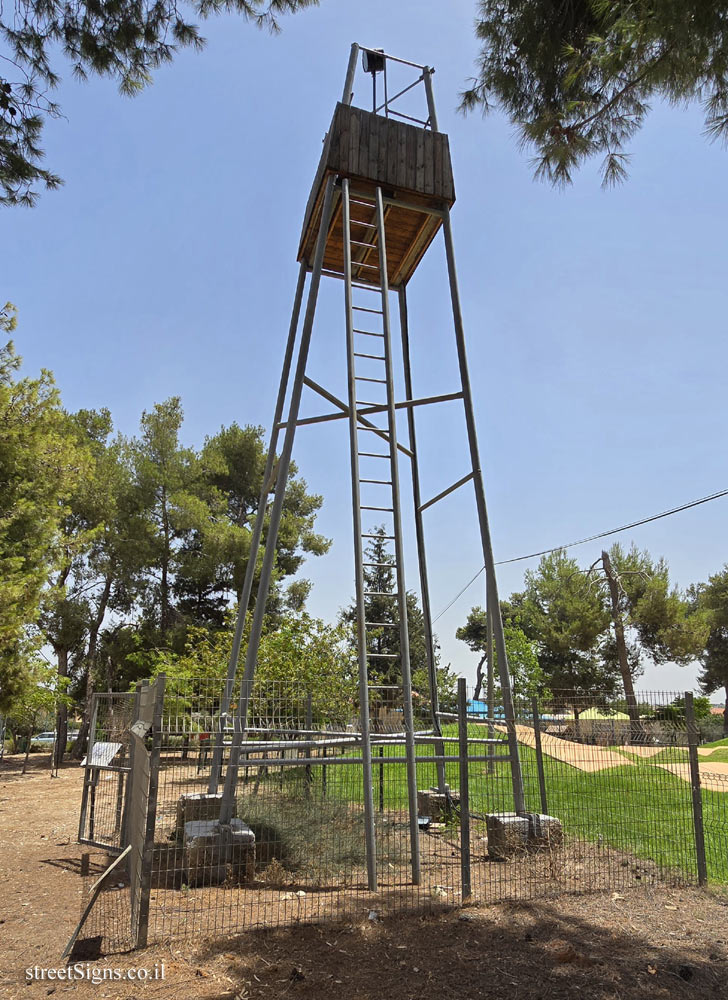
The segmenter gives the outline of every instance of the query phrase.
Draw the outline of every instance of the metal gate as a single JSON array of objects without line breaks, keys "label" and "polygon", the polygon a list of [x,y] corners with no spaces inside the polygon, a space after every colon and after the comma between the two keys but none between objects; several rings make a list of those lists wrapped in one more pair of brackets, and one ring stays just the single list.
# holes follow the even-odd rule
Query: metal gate
[{"label": "metal gate", "polygon": [[137,713],[138,693],[95,693],[92,697],[91,714],[87,755],[83,763],[85,769],[78,835],[79,842],[117,852],[121,851],[126,843],[125,829],[126,825],[128,790],[130,780],[132,744],[131,728]]}]

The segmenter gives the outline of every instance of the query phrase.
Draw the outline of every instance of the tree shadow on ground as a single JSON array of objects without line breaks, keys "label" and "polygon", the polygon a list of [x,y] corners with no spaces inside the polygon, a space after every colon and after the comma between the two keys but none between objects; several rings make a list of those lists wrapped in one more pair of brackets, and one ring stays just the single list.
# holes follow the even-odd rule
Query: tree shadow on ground
[{"label": "tree shadow on ground", "polygon": [[366,912],[357,922],[283,928],[200,945],[195,956],[199,962],[218,968],[233,986],[218,997],[268,998],[297,996],[328,1000],[409,1000],[416,997],[436,997],[440,1000],[469,1000],[473,998],[533,1000],[642,1000],[663,997],[701,999],[725,997],[728,971],[728,900],[698,891],[655,892],[642,890],[623,897],[615,892],[422,915],[388,916],[371,920]]},{"label": "tree shadow on ground", "polygon": [[[51,778],[51,765],[49,752],[33,753],[29,756],[26,773],[22,773],[23,764],[26,754],[5,754],[0,760],[0,782],[10,782],[37,776]],[[59,770],[79,770],[79,763],[75,761],[64,761]]]}]

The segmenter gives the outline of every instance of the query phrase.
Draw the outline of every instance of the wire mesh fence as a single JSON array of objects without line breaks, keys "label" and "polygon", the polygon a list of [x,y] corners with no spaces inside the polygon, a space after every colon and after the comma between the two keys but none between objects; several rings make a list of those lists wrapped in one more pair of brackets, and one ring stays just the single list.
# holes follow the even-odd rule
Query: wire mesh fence
[{"label": "wire mesh fence", "polygon": [[80,842],[105,847],[111,850],[120,850],[124,839],[123,830],[130,758],[131,728],[134,718],[134,695],[127,693],[96,693],[93,699],[87,755],[83,762],[84,778],[78,837]]},{"label": "wire mesh fence", "polygon": [[[425,703],[418,707],[415,737],[417,808],[413,834],[402,714],[397,689],[371,689],[371,777],[377,891],[372,891],[367,853],[364,765],[356,699],[350,694],[328,698],[287,685],[256,685],[249,698],[248,725],[242,738],[232,820],[221,829],[219,818],[237,723],[218,714],[223,682],[209,679],[168,682],[156,744],[159,758],[156,809],[145,856],[149,877],[148,941],[191,935],[226,935],[251,928],[399,910],[530,898],[564,892],[698,883],[701,857],[696,845],[695,766],[703,789],[698,795],[708,878],[728,882],[728,764],[720,767],[721,747],[699,746],[701,720],[687,727],[684,702],[675,694],[640,694],[637,710],[602,696],[559,693],[537,703],[520,698],[516,718],[506,719],[499,704],[488,706],[471,696],[433,720]],[[85,934],[103,936],[107,947],[129,947],[129,879],[122,877],[103,893]],[[526,809],[517,813],[509,731],[516,741]],[[214,747],[222,751],[217,769]]]}]

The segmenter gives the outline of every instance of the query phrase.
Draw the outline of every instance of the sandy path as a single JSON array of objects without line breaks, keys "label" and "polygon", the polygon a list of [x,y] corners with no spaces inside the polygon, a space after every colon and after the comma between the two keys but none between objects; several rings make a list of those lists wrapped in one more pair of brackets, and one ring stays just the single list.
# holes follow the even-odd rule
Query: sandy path
[{"label": "sandy path", "polygon": [[[728,763],[700,764],[699,768],[700,772],[701,786],[709,790],[723,792],[728,792]],[[676,763],[672,764],[659,764],[660,767],[671,772],[686,781],[690,783],[690,769],[688,763]]]},{"label": "sandy path", "polygon": [[[602,747],[584,744],[577,744],[542,733],[541,738],[542,750],[546,754],[585,772],[594,772],[615,767],[634,765],[635,762],[624,756]],[[535,733],[530,727],[516,725],[517,740],[525,745],[535,749]],[[505,732],[505,726],[495,726],[498,731]]]}]

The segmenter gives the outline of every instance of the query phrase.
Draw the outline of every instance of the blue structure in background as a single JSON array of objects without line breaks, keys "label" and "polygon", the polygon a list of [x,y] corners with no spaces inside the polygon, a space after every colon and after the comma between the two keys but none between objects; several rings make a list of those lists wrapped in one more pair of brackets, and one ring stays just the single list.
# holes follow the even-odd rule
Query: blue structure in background
[{"label": "blue structure in background", "polygon": [[[467,711],[469,715],[480,716],[487,720],[488,716],[487,702],[481,700],[474,700],[470,699],[467,704]],[[493,719],[505,719],[504,711],[502,706],[498,705],[494,707]]]}]

